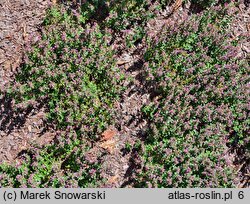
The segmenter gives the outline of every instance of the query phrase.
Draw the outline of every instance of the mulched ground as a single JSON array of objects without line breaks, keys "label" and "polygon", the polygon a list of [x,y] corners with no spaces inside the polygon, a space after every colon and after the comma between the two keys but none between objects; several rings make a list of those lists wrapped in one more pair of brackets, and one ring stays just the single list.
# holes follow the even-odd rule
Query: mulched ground
[{"label": "mulched ground", "polygon": [[[239,13],[236,15],[233,21],[232,25],[230,29],[232,31],[231,33],[231,37],[232,39],[236,39],[240,37],[240,36],[244,36],[245,37],[238,47],[238,55],[243,57],[248,60],[249,63],[250,61],[250,1],[248,0],[243,3],[239,5],[239,8],[235,8]],[[233,148],[228,152],[233,156],[235,168],[238,170],[239,174],[239,180],[241,181],[238,187],[250,187],[250,159],[248,154],[248,156],[244,156],[242,155],[246,155],[242,149],[237,149]]]},{"label": "mulched ground", "polygon": [[[0,5],[0,86],[1,90],[5,90],[8,83],[12,78],[22,61],[23,54],[23,50],[26,44],[31,42],[35,37],[39,29],[39,27],[44,17],[46,9],[49,7],[50,1],[48,0],[1,0]],[[48,131],[43,131],[44,127],[43,121],[44,115],[43,111],[40,106],[35,110],[23,110],[19,109],[15,110],[13,106],[13,101],[9,101],[3,95],[0,99],[0,163],[13,161],[16,157],[18,153],[28,147],[32,141],[37,141],[44,143],[49,141],[53,134]]]},{"label": "mulched ground", "polygon": [[[98,142],[92,150],[88,152],[89,156],[94,158],[99,153],[103,154],[102,161],[102,168],[103,176],[108,179],[106,187],[129,187],[132,173],[136,170],[138,161],[134,156],[133,151],[128,153],[124,149],[126,143],[134,144],[137,139],[143,138],[144,134],[144,130],[147,124],[141,117],[140,110],[142,106],[148,102],[150,95],[144,88],[142,78],[143,71],[142,68],[143,41],[134,49],[124,49],[124,39],[119,39],[114,43],[121,52],[118,57],[118,64],[127,76],[132,78],[133,80],[124,84],[128,88],[123,96],[121,103],[116,104],[117,114],[120,121],[119,127],[109,127],[114,131],[111,139]],[[0,3],[0,86],[1,90],[5,90],[6,86],[12,78],[22,61],[23,49],[26,43],[30,43],[30,40],[34,39],[38,31],[46,10],[50,6],[51,0],[2,0]],[[7,100],[3,95],[0,99],[0,163],[5,162],[13,162],[20,152],[28,148],[35,142],[41,145],[51,142],[56,134],[52,128],[47,127],[44,121],[45,117],[43,107],[35,106],[33,110],[27,109],[21,109],[13,105],[15,102]],[[242,35],[248,36],[239,47],[239,54],[249,59],[250,47],[250,8],[242,2],[238,8],[234,8],[239,11],[232,25],[232,38],[236,38]],[[187,18],[190,11],[190,4],[184,8],[180,8],[172,15],[166,19],[160,17],[149,22],[145,29],[151,35],[156,35],[164,25],[172,25],[177,22],[181,22]],[[245,174],[241,177],[244,186],[249,180],[249,165],[243,158],[239,158],[237,168]],[[238,155],[234,151],[232,154]]]},{"label": "mulched ground", "polygon": [[[145,127],[147,126],[147,122],[142,119],[140,111],[142,106],[148,102],[150,97],[150,92],[145,89],[142,76],[143,74],[142,66],[144,49],[143,51],[143,41],[134,49],[127,50],[123,45],[125,44],[122,39],[118,39],[114,44],[116,45],[118,50],[122,50],[120,56],[118,56],[118,62],[122,63],[121,67],[124,71],[126,76],[133,78],[133,83],[124,84],[127,88],[127,90],[123,96],[123,99],[117,108],[117,113],[119,113],[120,123],[120,130],[118,133],[117,148],[113,154],[108,154],[104,164],[107,164],[108,168],[113,170],[112,173],[106,173],[110,171],[103,171],[107,174],[104,174],[106,178],[110,178],[112,182],[107,184],[110,187],[129,187],[133,179],[133,174],[140,166],[140,162],[134,155],[133,151],[127,154],[123,150],[126,142],[133,145],[138,139],[143,140]],[[244,36],[246,37],[241,43],[238,48],[238,55],[249,59],[250,53],[250,7],[243,3],[241,3],[238,8],[232,8],[232,13],[234,9],[239,12],[235,17],[232,24],[231,31],[231,38],[234,39]],[[187,5],[183,8],[181,8],[168,18],[161,16],[149,22],[146,28],[147,33],[153,36],[160,32],[163,26],[173,26],[186,20],[189,18],[190,8],[191,5]],[[239,179],[242,180],[238,187],[245,187],[250,185],[250,179],[249,175],[250,171],[250,166],[249,162],[246,158],[237,156],[241,154],[235,149],[228,153],[230,158],[235,161],[235,166],[241,174]]]}]

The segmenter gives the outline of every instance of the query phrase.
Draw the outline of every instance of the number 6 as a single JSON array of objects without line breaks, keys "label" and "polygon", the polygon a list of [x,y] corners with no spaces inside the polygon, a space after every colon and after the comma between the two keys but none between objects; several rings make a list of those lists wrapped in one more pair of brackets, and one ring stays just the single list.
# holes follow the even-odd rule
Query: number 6
[{"label": "number 6", "polygon": [[242,191],[241,190],[238,194],[238,198],[241,199],[245,198],[244,197],[244,192]]}]

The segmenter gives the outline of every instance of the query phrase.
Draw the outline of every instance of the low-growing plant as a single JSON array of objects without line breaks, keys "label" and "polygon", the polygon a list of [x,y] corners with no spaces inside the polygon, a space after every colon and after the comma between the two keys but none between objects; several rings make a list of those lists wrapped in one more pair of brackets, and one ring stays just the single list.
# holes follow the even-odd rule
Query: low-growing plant
[{"label": "low-growing plant", "polygon": [[130,29],[134,25],[142,22],[146,15],[144,6],[146,5],[145,1],[133,1],[124,0],[119,2],[114,3],[110,11],[110,16],[107,20],[107,26],[117,31],[125,30]]},{"label": "low-growing plant", "polygon": [[99,169],[101,165],[96,161],[89,161],[85,154],[89,147],[86,145],[88,140],[97,140],[102,131],[115,121],[113,105],[119,98],[122,89],[121,85],[122,77],[119,70],[116,66],[114,52],[108,44],[111,37],[107,30],[103,29],[95,22],[89,22],[89,10],[82,14],[67,11],[62,7],[54,7],[49,10],[40,35],[35,43],[27,48],[27,53],[25,56],[25,61],[17,74],[15,80],[9,90],[8,96],[15,99],[16,104],[20,105],[25,104],[32,106],[34,101],[44,106],[47,114],[47,123],[52,124],[55,130],[63,132],[70,130],[72,136],[61,134],[45,147],[33,146],[20,158],[19,163],[15,166],[1,164],[0,169],[1,179],[0,183],[1,187],[89,187],[100,186],[101,178]]},{"label": "low-growing plant", "polygon": [[68,127],[72,127],[77,130],[93,139],[107,127],[111,123],[113,114],[112,109],[113,103],[118,99],[121,89],[119,71],[115,65],[114,53],[108,45],[111,35],[103,30],[97,24],[88,24],[84,25],[78,21],[79,16],[64,12],[53,8],[50,12],[50,21],[46,20],[46,25],[40,38],[38,43],[34,46],[30,48],[28,56],[25,62],[16,77],[15,89],[11,92],[18,102],[33,100],[40,101],[46,104],[48,111],[48,121],[56,124],[58,129],[64,129]]},{"label": "low-growing plant", "polygon": [[123,149],[124,154],[131,154],[131,167],[136,169],[129,180],[133,181],[135,187],[234,187],[237,182],[233,160],[228,150],[233,147],[240,148],[249,155],[249,87],[249,64],[237,54],[237,39],[230,41],[228,30],[230,23],[230,17],[227,12],[225,1],[190,1],[203,9],[211,8],[192,17],[182,24],[169,28],[163,28],[162,32],[152,38],[145,29],[150,19],[161,14],[165,7],[175,2],[171,0],[147,1],[124,0],[119,1],[85,0],[80,7],[57,6],[50,9],[47,14],[36,42],[27,48],[24,62],[9,89],[8,96],[15,99],[17,105],[28,104],[31,108],[34,101],[44,106],[47,114],[47,123],[52,124],[55,130],[59,132],[51,144],[42,147],[35,144],[29,149],[22,152],[14,165],[0,164],[0,187],[101,187],[103,181],[100,164],[100,155],[95,155],[94,159],[86,153],[90,148],[89,143],[98,140],[103,130],[116,122],[114,103],[118,102],[123,89],[121,85],[125,75],[116,66],[117,51],[111,43],[121,39],[127,48],[136,47],[140,41],[147,50],[142,61],[145,73],[144,91],[152,92],[152,101],[141,108],[142,114],[148,125],[144,141],[139,140],[133,145],[126,143]]},{"label": "low-growing plant", "polygon": [[66,135],[58,135],[56,143],[42,147],[38,147],[27,150],[18,160],[14,165],[0,164],[0,187],[13,187],[17,188],[22,187],[35,188],[52,187],[56,188],[63,187],[92,187],[99,186],[102,180],[100,173],[100,164],[96,162],[88,161],[84,155],[89,148],[83,141],[78,139],[76,134],[71,133]]},{"label": "low-growing plant", "polygon": [[249,129],[248,107],[249,95],[245,94],[247,89],[249,66],[245,61],[237,57],[237,50],[228,39],[227,34],[227,28],[229,24],[229,19],[225,9],[212,10],[207,11],[199,17],[194,18],[171,30],[167,30],[159,38],[159,43],[155,45],[154,41],[145,55],[147,80],[154,88],[154,95],[158,96],[149,104],[141,109],[149,123],[147,136],[141,156],[144,164],[135,183],[137,187],[233,187],[236,181],[236,173],[232,166],[233,161],[228,152],[228,147],[236,146],[246,148],[249,144],[249,137],[247,133]]},{"label": "low-growing plant", "polygon": [[199,7],[203,9],[210,8],[208,7],[214,6],[220,4],[230,3],[230,1],[228,0],[191,0],[191,3],[197,7]]}]

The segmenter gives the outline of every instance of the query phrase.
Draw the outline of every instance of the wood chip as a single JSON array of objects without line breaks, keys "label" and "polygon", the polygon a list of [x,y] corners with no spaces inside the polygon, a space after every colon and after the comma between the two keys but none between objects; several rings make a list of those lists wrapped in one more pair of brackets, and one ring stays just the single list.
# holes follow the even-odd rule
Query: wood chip
[{"label": "wood chip", "polygon": [[123,65],[127,63],[128,63],[128,61],[120,60],[118,60],[116,64],[119,66]]},{"label": "wood chip", "polygon": [[57,4],[57,0],[52,0],[52,4],[55,5]]},{"label": "wood chip", "polygon": [[32,128],[30,124],[28,127],[28,131],[31,133],[32,132]]},{"label": "wood chip", "polygon": [[111,184],[112,184],[116,183],[119,177],[119,175],[116,175],[108,179],[108,183]]},{"label": "wood chip", "polygon": [[109,140],[104,142],[100,144],[99,143],[99,147],[100,147],[106,150],[110,153],[112,154],[114,151],[116,144],[115,140]]}]

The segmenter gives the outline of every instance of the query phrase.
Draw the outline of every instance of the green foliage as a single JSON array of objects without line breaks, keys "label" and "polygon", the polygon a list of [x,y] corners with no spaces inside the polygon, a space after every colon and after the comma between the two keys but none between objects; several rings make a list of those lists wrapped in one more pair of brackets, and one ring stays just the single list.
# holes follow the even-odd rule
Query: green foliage
[{"label": "green foliage", "polygon": [[220,3],[220,4],[229,3],[231,2],[228,0],[191,0],[191,3],[195,5],[196,6],[201,7],[203,9],[208,8],[212,6],[214,6]]},{"label": "green foliage", "polygon": [[159,39],[159,43],[153,42],[145,55],[147,75],[147,81],[153,86],[158,99],[142,108],[145,118],[149,124],[146,141],[141,155],[144,165],[142,171],[137,172],[138,177],[134,185],[141,187],[234,187],[235,170],[230,167],[230,160],[227,153],[228,145],[248,146],[249,142],[247,135],[249,124],[247,117],[247,105],[249,98],[244,94],[249,78],[247,74],[249,70],[246,62],[236,57],[236,48],[226,39],[229,18],[225,10],[215,11],[211,10],[206,12],[201,16],[184,23],[174,30],[167,30]]},{"label": "green foliage", "polygon": [[89,134],[89,137],[94,138],[112,121],[112,104],[118,99],[121,88],[119,84],[121,81],[119,74],[119,70],[115,67],[114,53],[108,45],[108,41],[111,36],[96,24],[92,25],[88,24],[84,25],[77,20],[80,17],[65,13],[54,8],[49,11],[49,20],[45,20],[47,26],[44,27],[43,32],[38,44],[31,48],[25,63],[16,78],[18,83],[16,90],[14,90],[13,95],[18,102],[29,100],[36,100],[46,103],[48,110],[48,120],[57,124],[58,129],[64,129],[67,127],[72,127],[77,130],[81,130],[81,133]]},{"label": "green foliage", "polygon": [[54,125],[56,130],[69,131],[75,136],[59,135],[52,144],[45,147],[33,147],[25,153],[19,164],[15,167],[8,165],[1,165],[0,170],[2,177],[0,185],[4,187],[94,187],[103,180],[100,176],[98,163],[89,162],[85,157],[87,149],[85,144],[87,140],[94,140],[98,139],[101,132],[114,122],[114,114],[113,105],[119,98],[122,88],[120,84],[122,80],[119,69],[115,66],[114,51],[108,46],[111,35],[95,23],[93,24],[88,22],[94,11],[82,8],[82,14],[73,14],[63,8],[57,7],[49,10],[44,22],[41,35],[35,44],[27,48],[27,53],[25,61],[16,77],[16,80],[8,95],[12,97],[20,104],[26,103],[31,104],[34,100],[45,106],[47,114],[47,122]]},{"label": "green foliage", "polygon": [[118,69],[115,58],[121,54],[116,49],[117,43],[124,43],[125,49],[136,48],[140,43],[146,51],[142,60],[144,72],[140,77],[146,76],[142,84],[147,91],[153,91],[152,100],[141,109],[143,119],[147,121],[146,135],[143,141],[139,140],[133,145],[127,142],[123,148],[124,154],[131,154],[131,167],[136,168],[130,179],[136,187],[235,187],[236,172],[232,167],[232,160],[227,152],[230,147],[237,147],[249,154],[249,130],[248,105],[249,97],[247,93],[249,78],[249,64],[236,56],[238,40],[228,41],[228,30],[231,19],[224,4],[230,1],[204,0],[197,1],[191,0],[192,5],[203,11],[197,15],[194,15],[181,25],[165,29],[157,36],[146,35],[149,20],[161,15],[165,8],[175,2],[171,0],[127,0],[117,1],[92,0],[84,2],[76,11],[72,7],[57,6],[48,10],[40,35],[35,43],[27,48],[24,62],[8,92],[8,96],[14,98],[17,104],[27,104],[31,107],[34,101],[46,107],[47,121],[57,131],[63,133],[56,136],[51,144],[42,147],[35,144],[21,155],[15,165],[0,164],[0,187],[100,187],[103,183],[100,160],[102,153],[97,151],[94,159],[87,154],[90,148],[88,144],[95,142],[106,128],[117,123],[115,114],[114,103],[118,102],[123,91],[127,87],[122,87],[123,80],[134,81]]},{"label": "green foliage", "polygon": [[0,164],[0,187],[17,187],[15,188],[24,187],[40,187],[38,188],[51,187],[55,188],[64,187],[93,187],[100,183],[102,179],[99,172],[100,167],[98,163],[91,163],[87,161],[84,155],[88,148],[81,140],[77,139],[75,134],[68,134],[70,135],[59,136],[57,143],[40,148],[34,148],[27,151],[16,164],[14,167],[6,164]]}]

